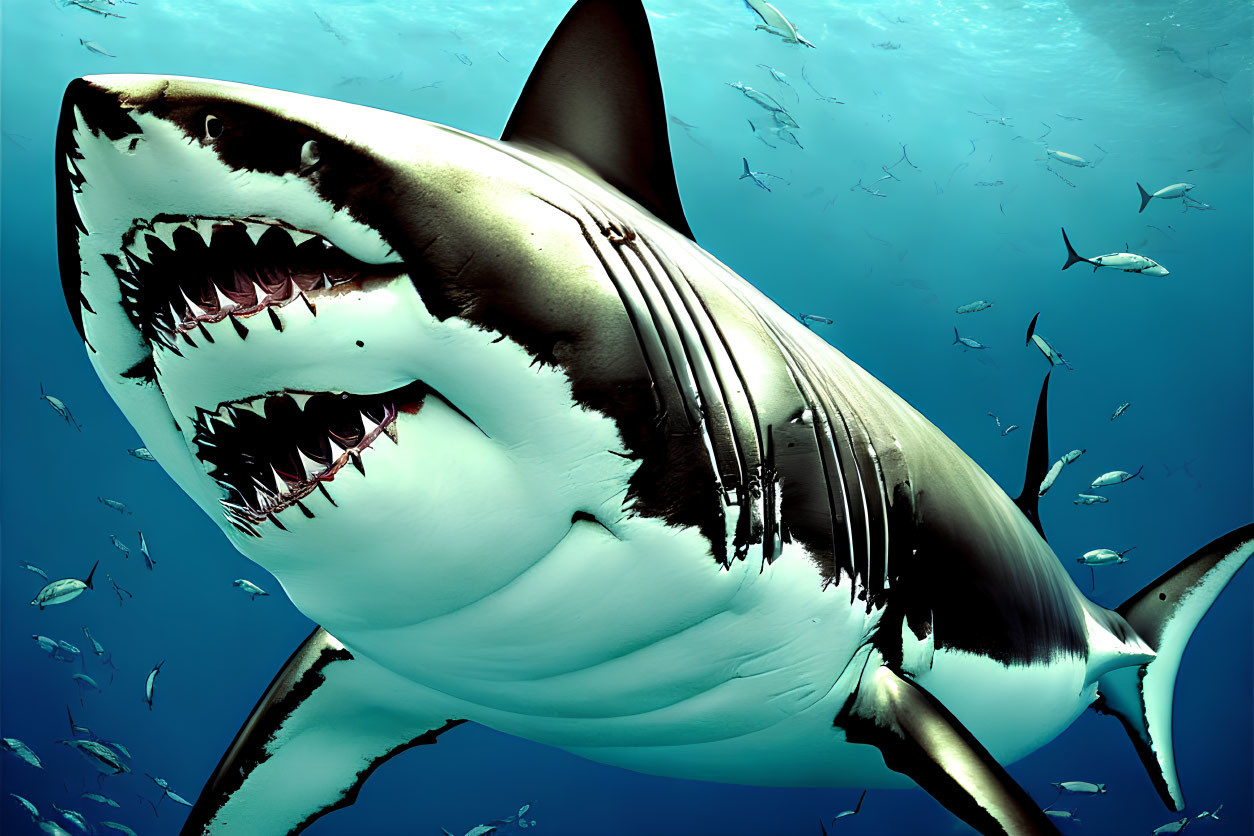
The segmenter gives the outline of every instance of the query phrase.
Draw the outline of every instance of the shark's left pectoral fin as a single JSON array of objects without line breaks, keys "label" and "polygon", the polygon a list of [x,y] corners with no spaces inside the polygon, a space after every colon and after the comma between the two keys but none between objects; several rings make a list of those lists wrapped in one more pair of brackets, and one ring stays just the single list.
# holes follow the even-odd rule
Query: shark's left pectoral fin
[{"label": "shark's left pectoral fin", "polygon": [[424,710],[421,699],[415,699],[415,686],[370,661],[358,658],[320,627],[296,651],[266,690],[202,791],[181,832],[183,836],[275,836],[298,833],[322,815],[354,803],[360,787],[379,764],[407,748],[436,742],[436,737],[465,720],[445,718],[437,710]]},{"label": "shark's left pectoral fin", "polygon": [[950,711],[925,689],[886,666],[867,672],[835,721],[845,731],[848,741],[876,746],[888,767],[911,778],[944,806],[983,834],[1013,834],[1017,836],[1058,833],[1057,829],[1028,794],[1016,782]]}]

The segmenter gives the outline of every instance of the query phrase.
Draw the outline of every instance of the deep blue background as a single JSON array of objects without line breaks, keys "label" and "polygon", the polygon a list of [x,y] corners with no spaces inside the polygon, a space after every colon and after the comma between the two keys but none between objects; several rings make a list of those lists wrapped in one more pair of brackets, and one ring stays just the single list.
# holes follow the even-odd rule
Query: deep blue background
[{"label": "deep blue background", "polygon": [[[648,3],[670,112],[696,128],[672,127],[679,186],[698,241],[790,309],[834,318],[821,332],[915,405],[1016,494],[1044,360],[1021,342],[1030,316],[1076,369],[1056,372],[1051,394],[1052,454],[1087,447],[1042,504],[1053,548],[1086,590],[1073,558],[1090,548],[1138,546],[1127,565],[1100,570],[1095,599],[1111,607],[1205,542],[1251,519],[1251,9],[1244,1],[826,4],[811,0],[778,2],[818,49],[802,50],[754,29],[754,15],[734,0],[656,0]],[[139,442],[97,382],[64,309],[54,252],[51,140],[61,93],[71,77],[98,72],[147,72],[231,79],[392,109],[495,136],[566,2],[379,2],[315,6],[336,37],[300,2],[153,3],[112,7],[126,19],[107,19],[67,4],[4,2],[0,107],[2,170],[2,547],[0,606],[3,735],[24,739],[45,761],[41,772],[4,755],[0,825],[6,834],[36,832],[7,792],[130,824],[141,834],[176,833],[183,812],[165,800],[159,818],[136,796],[159,797],[148,771],[192,799],[272,674],[311,626],[286,600],[274,580],[238,555],[157,466],[126,455]],[[318,822],[309,833],[437,834],[442,826],[458,833],[528,802],[543,834],[818,834],[817,820],[853,806],[858,789],[798,790],[733,787],[638,776],[484,730],[462,728],[434,749],[412,751],[377,771],[355,807]],[[1180,669],[1175,740],[1190,814],[1225,803],[1222,820],[1195,823],[1196,836],[1251,832],[1251,570],[1245,570],[1201,626]],[[1056,741],[1010,769],[1042,805],[1053,799],[1052,780],[1102,780],[1110,793],[1080,805],[1081,832],[1144,834],[1169,819],[1117,722],[1088,713]],[[967,831],[921,791],[871,791],[861,816],[840,821],[836,833],[947,833]],[[104,779],[104,790],[124,806],[115,812],[76,797],[96,784],[92,767],[63,745],[67,703],[79,721],[131,748],[135,775]],[[93,657],[86,668],[105,688],[80,707],[72,666],[45,658],[28,636],[42,633],[87,648],[79,627],[87,623],[121,668],[113,682]],[[1125,248],[1149,254],[1173,271],[1166,279],[1074,268],[1062,274],[1061,224],[1086,256]],[[766,114],[723,83],[741,80],[789,104],[804,148],[767,148],[750,134],[746,118],[764,128]],[[26,559],[57,577],[81,575],[99,558],[97,591],[42,613],[26,604],[43,581],[17,566]],[[1069,499],[1096,474],[1145,465],[1145,479],[1110,491],[1110,504],[1078,508]],[[1137,215],[1136,180],[1153,189],[1186,179],[1215,211],[1182,213],[1179,201],[1157,201]],[[142,528],[159,563],[152,574],[108,544],[111,532],[135,549]],[[877,179],[904,143],[917,170],[897,165],[881,199],[849,187]],[[1042,123],[1052,147],[1102,162],[1083,170],[1040,162]],[[79,435],[38,400],[39,382],[67,401],[84,428]],[[741,158],[777,176],[770,194],[738,179]],[[153,711],[142,701],[145,674],[164,657]],[[277,594],[254,602],[230,585],[244,576]],[[990,349],[965,353],[951,344],[954,324]],[[981,297],[997,303],[990,311],[958,317],[953,308]],[[799,98],[770,79],[758,62],[788,73]],[[847,104],[820,102],[800,76],[803,62],[812,83]],[[124,517],[96,502],[97,495],[125,500],[134,512]],[[988,412],[1026,429],[1000,437]],[[104,573],[135,594],[121,607]],[[97,40],[115,59],[88,53],[78,39]],[[1114,423],[1108,416],[1124,400],[1133,406]]]}]

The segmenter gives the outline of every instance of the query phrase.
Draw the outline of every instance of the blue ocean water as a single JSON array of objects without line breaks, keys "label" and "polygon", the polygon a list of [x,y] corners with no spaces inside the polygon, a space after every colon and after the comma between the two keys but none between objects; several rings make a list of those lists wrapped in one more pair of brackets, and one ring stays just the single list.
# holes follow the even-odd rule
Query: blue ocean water
[{"label": "blue ocean water", "polygon": [[[1126,565],[1099,569],[1093,599],[1112,607],[1210,539],[1250,520],[1252,503],[1251,6],[1240,1],[777,3],[816,47],[810,51],[754,29],[754,14],[733,0],[647,1],[669,110],[678,183],[697,241],[792,311],[833,319],[813,327],[922,411],[1014,494],[1019,488],[1035,397],[1047,363],[1022,338],[1031,316],[1075,370],[1057,369],[1050,392],[1053,450],[1088,449],[1041,504],[1049,541],[1085,591],[1091,576],[1073,560],[1089,548],[1137,546]],[[313,626],[285,600],[276,581],[239,555],[157,466],[126,454],[141,443],[98,383],[66,312],[55,259],[52,138],[62,91],[71,78],[92,73],[139,72],[221,78],[358,102],[496,137],[536,57],[567,7],[565,0],[476,4],[422,0],[333,4],[278,2],[91,4],[112,18],[66,2],[4,2],[0,51],[0,313],[2,559],[0,566],[0,733],[26,741],[43,760],[42,770],[0,756],[0,831],[37,833],[10,791],[52,815],[53,803],[148,834],[176,833],[186,811],[162,796],[149,773],[192,800],[272,675]],[[969,831],[920,790],[870,790],[860,816],[829,822],[856,802],[861,788],[789,789],[728,786],[636,775],[479,728],[388,762],[365,786],[357,805],[316,822],[309,834],[455,834],[529,804],[543,834],[817,834],[824,818],[832,833],[941,834]],[[1189,826],[1198,836],[1251,833],[1253,573],[1246,568],[1198,629],[1180,671],[1175,714],[1176,755],[1191,815],[1224,803],[1222,817]],[[1065,806],[1082,820],[1063,832],[1143,835],[1170,820],[1117,721],[1087,713],[1066,733],[1009,770],[1043,806],[1055,799],[1051,781],[1105,782],[1107,795]],[[132,773],[98,783],[122,807],[113,811],[78,796],[99,789],[94,769],[66,746],[68,705],[76,721],[130,748]],[[1084,256],[1131,248],[1170,268],[1164,279],[1077,266],[1063,273],[1062,225]],[[19,565],[28,560],[54,577],[81,576],[99,559],[95,592],[43,612],[26,604],[44,582]],[[797,118],[800,149],[765,132],[766,113],[725,84],[739,81],[772,94]],[[1069,499],[1100,472],[1144,466],[1144,478],[1121,487],[1106,506],[1076,507]],[[1138,215],[1137,181],[1152,189],[1187,180],[1202,207],[1161,200]],[[86,663],[54,661],[36,647],[32,633],[65,640],[88,652]],[[81,434],[39,400],[40,384],[72,409]],[[247,577],[274,594],[253,602],[230,584]],[[83,624],[110,652],[116,672],[91,655]],[[151,709],[144,699],[145,675],[164,659]],[[989,347],[970,352],[952,344],[954,326]],[[1080,168],[1046,158],[1046,147],[1096,163]],[[743,156],[764,176],[769,192],[741,178]],[[102,688],[82,695],[71,674],[86,671]],[[157,565],[150,573],[137,552],[141,529]],[[990,310],[956,316],[956,306],[991,299]],[[1025,429],[1002,436],[989,413]],[[98,496],[126,502],[125,515],[98,502]],[[132,549],[129,559],[109,543],[112,534]]]}]

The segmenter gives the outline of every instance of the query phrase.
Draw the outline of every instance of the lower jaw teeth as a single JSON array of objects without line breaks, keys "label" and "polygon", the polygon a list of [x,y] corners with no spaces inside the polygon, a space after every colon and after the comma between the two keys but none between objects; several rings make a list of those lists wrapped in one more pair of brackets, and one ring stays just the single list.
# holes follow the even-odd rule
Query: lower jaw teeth
[{"label": "lower jaw teeth", "polygon": [[[254,476],[252,487],[256,504],[242,504],[225,499],[219,500],[227,519],[243,532],[256,535],[254,526],[268,519],[282,529],[287,530],[279,521],[277,515],[288,508],[297,507],[307,519],[316,517],[301,501],[317,490],[334,506],[338,506],[324,483],[331,482],[343,467],[350,464],[363,476],[367,474],[361,454],[384,434],[395,444],[398,440],[395,424],[397,413],[396,406],[389,404],[385,409],[383,420],[376,424],[363,414],[365,431],[360,441],[351,446],[341,446],[331,439],[332,456],[329,465],[323,466],[310,459],[298,448],[298,453],[309,477],[296,481],[289,480],[271,468],[278,492]],[[242,496],[239,487],[215,479],[221,487]]]}]

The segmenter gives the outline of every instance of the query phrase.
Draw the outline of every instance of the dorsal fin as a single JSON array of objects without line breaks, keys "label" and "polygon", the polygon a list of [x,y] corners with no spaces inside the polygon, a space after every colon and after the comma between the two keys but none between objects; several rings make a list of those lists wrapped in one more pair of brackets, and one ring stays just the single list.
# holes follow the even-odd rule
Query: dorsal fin
[{"label": "dorsal fin", "polygon": [[1048,372],[1041,387],[1033,425],[1027,460],[1024,484],[1020,495],[1014,499],[1015,503],[1034,526],[1044,539],[1045,537],[1039,514],[1039,488],[1049,469],[1047,411],[1047,395],[1050,377]]},{"label": "dorsal fin", "polygon": [[559,149],[579,159],[605,180],[689,238],[693,235],[684,215],[674,175],[662,92],[651,35],[644,9],[638,0],[580,0],[562,21],[542,53],[523,90],[500,139]]}]

